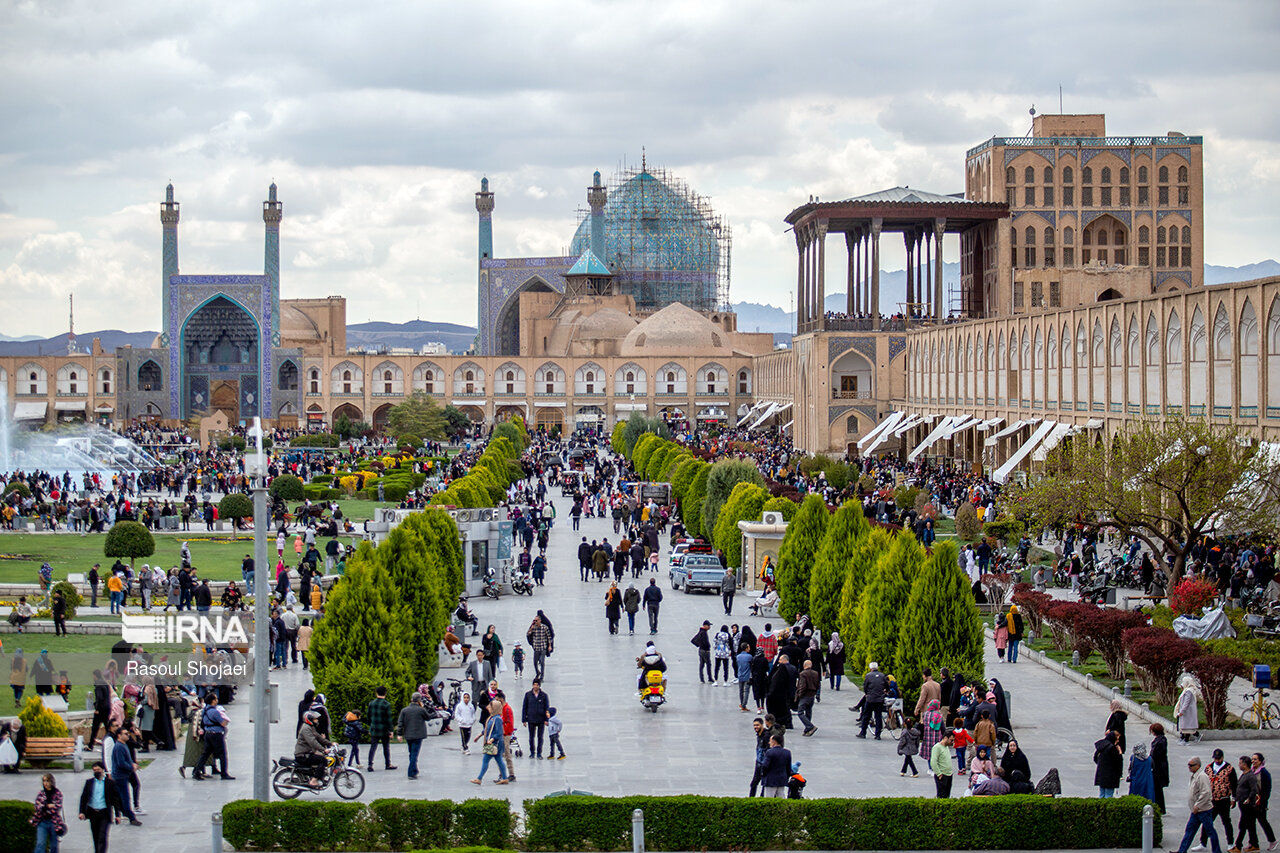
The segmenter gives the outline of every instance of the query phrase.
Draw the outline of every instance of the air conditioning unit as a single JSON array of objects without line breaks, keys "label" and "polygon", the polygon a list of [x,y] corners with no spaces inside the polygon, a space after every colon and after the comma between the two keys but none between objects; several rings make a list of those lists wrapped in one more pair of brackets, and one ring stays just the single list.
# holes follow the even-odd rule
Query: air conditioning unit
[{"label": "air conditioning unit", "polygon": [[781,512],[766,512],[762,514],[762,523],[770,525],[780,525],[785,523],[784,518]]}]

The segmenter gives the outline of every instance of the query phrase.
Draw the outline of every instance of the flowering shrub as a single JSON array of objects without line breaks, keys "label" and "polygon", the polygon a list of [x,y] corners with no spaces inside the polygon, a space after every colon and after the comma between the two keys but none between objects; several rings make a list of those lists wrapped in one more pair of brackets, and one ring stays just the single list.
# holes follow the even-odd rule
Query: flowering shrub
[{"label": "flowering shrub", "polygon": [[1175,615],[1194,614],[1211,604],[1218,594],[1217,588],[1209,581],[1198,577],[1188,577],[1176,585],[1170,594],[1169,600],[1170,606]]}]

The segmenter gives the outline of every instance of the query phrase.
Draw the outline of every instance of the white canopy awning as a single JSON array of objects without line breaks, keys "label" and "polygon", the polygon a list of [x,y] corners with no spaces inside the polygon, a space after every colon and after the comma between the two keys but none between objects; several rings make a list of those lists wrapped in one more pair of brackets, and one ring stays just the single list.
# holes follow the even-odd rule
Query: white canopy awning
[{"label": "white canopy awning", "polygon": [[15,421],[30,420],[45,420],[47,409],[47,401],[34,402],[28,401],[20,401],[15,403],[14,412],[13,417]]},{"label": "white canopy awning", "polygon": [[963,419],[963,416],[948,416],[941,421],[908,455],[908,461],[914,462],[917,457],[948,432],[951,426]]},{"label": "white canopy awning", "polygon": [[984,421],[978,425],[978,430],[984,432],[997,427],[1005,421],[1002,417],[996,417]]},{"label": "white canopy awning", "polygon": [[[899,423],[892,431],[891,436],[895,437],[900,436],[910,429],[925,422],[925,417],[918,415],[911,415]],[[886,438],[890,436],[886,435]]]},{"label": "white canopy awning", "polygon": [[899,411],[892,412],[857,442],[858,449],[862,451],[866,444],[873,440],[887,430],[891,429],[905,414]]},{"label": "white canopy awning", "polygon": [[1075,432],[1077,428],[1070,424],[1058,423],[1035,450],[1032,454],[1032,461],[1044,461],[1047,457],[1048,452],[1060,444],[1063,438]]},{"label": "white canopy awning", "polygon": [[968,416],[961,416],[947,431],[942,437],[942,440],[954,439],[960,433],[980,425],[981,422],[979,418]]},{"label": "white canopy awning", "polygon": [[109,403],[99,403],[95,408],[95,412],[103,413],[114,412],[114,407]]},{"label": "white canopy awning", "polygon": [[785,432],[791,428],[795,420],[788,420],[781,428],[782,431]]},{"label": "white canopy awning", "polygon": [[86,401],[82,400],[76,401],[55,401],[55,411],[86,411]]},{"label": "white canopy awning", "polygon": [[987,438],[984,443],[985,446],[993,446],[1001,439],[1009,436],[1013,434],[1024,427],[1029,427],[1039,422],[1041,418],[1030,418],[1028,419],[1019,420]]},{"label": "white canopy awning", "polygon": [[758,415],[752,422],[745,427],[747,429],[754,429],[759,427],[763,422],[780,408],[778,403],[770,402]]},{"label": "white canopy awning", "polygon": [[1045,421],[1039,425],[1028,439],[1010,456],[1008,460],[993,473],[992,480],[999,484],[1003,484],[1007,479],[1009,475],[1022,461],[1055,427],[1060,426],[1054,421]]},{"label": "white canopy awning", "polygon": [[1084,427],[1086,429],[1101,429],[1104,425],[1104,420],[1097,418],[1092,418],[1087,421]]}]

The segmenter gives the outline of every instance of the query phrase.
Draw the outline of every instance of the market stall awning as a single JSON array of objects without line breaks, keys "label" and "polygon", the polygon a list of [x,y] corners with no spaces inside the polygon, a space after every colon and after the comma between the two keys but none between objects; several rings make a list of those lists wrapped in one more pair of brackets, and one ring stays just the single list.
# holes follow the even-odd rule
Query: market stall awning
[{"label": "market stall awning", "polygon": [[1035,450],[1032,454],[1032,461],[1045,461],[1048,453],[1061,443],[1062,439],[1078,429],[1072,425],[1059,422]]},{"label": "market stall awning", "polygon": [[874,440],[887,430],[892,429],[905,414],[899,411],[894,411],[887,416],[856,443],[861,452],[867,443]]},{"label": "market stall awning", "polygon": [[1087,429],[1101,429],[1104,425],[1104,420],[1097,418],[1093,418],[1088,420],[1084,426]]},{"label": "market stall awning", "polygon": [[895,437],[900,436],[910,429],[925,422],[925,418],[920,415],[911,415],[904,420],[900,422],[890,431],[886,432],[885,438]]},{"label": "market stall awning", "polygon": [[55,401],[55,411],[85,411],[87,406],[86,401],[82,400],[76,401]]},{"label": "market stall awning", "polygon": [[1009,475],[1022,461],[1026,456],[1034,450],[1047,435],[1060,425],[1052,421],[1045,421],[1039,425],[1028,439],[1010,456],[1008,460],[993,473],[992,480],[999,484],[1003,484],[1007,479]]},{"label": "market stall awning", "polygon": [[769,402],[761,412],[759,412],[753,421],[744,427],[749,430],[757,428],[769,417],[780,408],[778,403]]},{"label": "market stall awning", "polygon": [[988,431],[1001,425],[1005,420],[1001,417],[996,417],[984,421],[978,425],[978,430],[982,432]]},{"label": "market stall awning", "polygon": [[781,427],[781,431],[785,432],[791,428],[795,420],[789,420]]},{"label": "market stall awning", "polygon": [[1039,422],[1041,418],[1031,418],[1027,419],[1019,420],[987,438],[984,443],[984,446],[993,446],[1001,439],[1012,435],[1022,428],[1031,426]]},{"label": "market stall awning", "polygon": [[942,437],[942,440],[948,440],[953,439],[960,433],[979,425],[981,423],[980,419],[970,416],[961,416],[946,432]]},{"label": "market stall awning", "polygon": [[938,423],[930,433],[908,454],[908,461],[912,462],[938,440],[944,436],[952,425],[962,420],[964,416],[948,416]]},{"label": "market stall awning", "polygon": [[105,403],[100,403],[95,407],[94,411],[100,413],[111,413],[115,411],[113,405],[103,402]]},{"label": "market stall awning", "polygon": [[15,421],[30,420],[45,420],[47,409],[47,401],[34,402],[28,401],[20,401],[15,404],[13,417]]}]

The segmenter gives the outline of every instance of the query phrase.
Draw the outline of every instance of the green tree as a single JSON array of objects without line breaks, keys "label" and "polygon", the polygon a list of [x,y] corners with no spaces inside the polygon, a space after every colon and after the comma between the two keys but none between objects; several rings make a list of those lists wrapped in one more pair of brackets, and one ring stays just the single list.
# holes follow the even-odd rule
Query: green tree
[{"label": "green tree", "polygon": [[304,499],[305,495],[302,480],[296,476],[289,474],[281,474],[272,480],[269,489],[269,493],[272,498],[277,498],[288,501]]},{"label": "green tree", "polygon": [[975,540],[982,534],[982,524],[978,521],[975,507],[969,500],[962,500],[955,513],[955,528],[958,537],[969,542]]},{"label": "green tree", "polygon": [[762,487],[766,485],[764,478],[754,463],[744,460],[720,460],[712,465],[706,487],[706,494],[702,507],[702,529],[710,535],[714,530],[721,509],[736,485],[740,482],[748,482]]},{"label": "green tree", "polygon": [[238,492],[231,492],[224,496],[218,504],[218,515],[220,519],[230,520],[237,526],[240,519],[253,518],[253,501],[247,496]]},{"label": "green tree", "polygon": [[852,569],[853,550],[867,534],[869,526],[857,501],[849,501],[842,505],[828,525],[814,564],[809,584],[809,601],[808,614],[815,627],[824,635],[838,629],[838,614],[841,592]]},{"label": "green tree", "polygon": [[438,645],[442,639],[448,620],[446,602],[441,598],[447,584],[444,571],[439,560],[418,531],[417,526],[401,524],[391,530],[387,537],[375,550],[375,557],[385,569],[393,585],[396,598],[407,607],[410,618],[408,629],[413,652],[413,681],[424,684],[433,677],[438,667]]},{"label": "green tree", "polygon": [[[658,482],[664,462],[678,446],[671,442],[665,442],[650,454],[645,466],[643,474],[645,480],[652,482]],[[640,474],[639,468],[636,474]]]},{"label": "green tree", "polygon": [[446,422],[446,433],[451,436],[458,436],[466,434],[471,429],[471,423],[469,418],[458,408],[451,404],[444,407],[442,414]]},{"label": "green tree", "polygon": [[814,493],[804,499],[793,521],[789,524],[779,551],[778,562],[775,573],[779,597],[778,607],[780,615],[789,622],[809,607],[810,574],[817,554],[822,545],[830,517],[827,507],[823,499]]},{"label": "green tree", "polygon": [[840,592],[837,615],[837,624],[844,642],[852,655],[860,630],[860,605],[863,593],[875,570],[875,566],[880,556],[889,550],[892,544],[890,535],[880,527],[873,527],[854,544],[850,557],[849,568]]},{"label": "green tree", "polygon": [[647,417],[638,411],[633,411],[626,422],[622,435],[622,439],[625,449],[624,455],[630,456],[637,442],[642,435],[649,433],[665,439],[671,439],[671,433],[665,422],[658,418]]},{"label": "green tree", "polygon": [[704,465],[695,475],[688,489],[688,495],[685,501],[681,504],[680,511],[686,530],[691,537],[702,538],[706,536],[702,522],[702,507],[705,499],[706,489],[712,467],[711,465]]},{"label": "green tree", "polygon": [[[613,452],[619,455],[625,455],[626,451],[625,433],[626,429],[626,422],[619,421],[611,432],[610,445]],[[632,412],[633,417],[639,413]]]},{"label": "green tree", "polygon": [[860,621],[855,643],[848,660],[853,672],[864,672],[866,662],[875,661],[886,667],[894,666],[902,618],[911,592],[913,579],[918,575],[926,559],[925,553],[917,538],[909,535],[894,536],[889,549],[881,552],[875,563],[871,576],[863,591],[857,614]]},{"label": "green tree", "polygon": [[656,452],[666,441],[651,433],[646,433],[639,438],[635,445],[631,455],[631,462],[638,477],[642,477],[651,454]]},{"label": "green tree", "polygon": [[417,530],[432,550],[438,554],[445,576],[448,592],[448,602],[450,610],[456,605],[458,597],[465,592],[465,566],[460,533],[456,523],[450,515],[440,509],[428,509],[422,512],[411,515],[401,523]]},{"label": "green tree", "polygon": [[129,558],[131,567],[136,559],[149,557],[155,552],[155,542],[151,533],[138,521],[122,520],[116,522],[108,532],[104,544],[104,556],[111,558]]},{"label": "green tree", "polygon": [[[375,674],[398,704],[404,703],[415,685],[413,678],[415,663],[409,624],[412,618],[408,608],[402,601],[382,561],[376,557],[374,547],[366,541],[347,563],[344,578],[334,586],[326,605],[326,617],[318,621],[312,639],[312,678],[317,690],[332,697],[356,667],[363,667]],[[333,719],[339,720],[352,707],[337,708],[330,697],[330,709]]]},{"label": "green tree", "polygon": [[527,445],[527,436],[520,428],[516,422],[512,420],[498,423],[493,430],[491,439],[505,438],[518,453],[523,451]]},{"label": "green tree", "polygon": [[1043,474],[1025,490],[1010,489],[1000,508],[1017,519],[1033,519],[1037,525],[1065,525],[1079,521],[1089,531],[1110,529],[1138,537],[1154,552],[1171,560],[1170,588],[1180,580],[1190,551],[1210,529],[1248,532],[1260,538],[1274,536],[1280,516],[1276,495],[1280,493],[1280,472],[1266,448],[1244,440],[1240,428],[1212,424],[1200,419],[1172,419],[1132,422],[1106,442],[1066,440],[1050,452]]},{"label": "green tree", "polygon": [[735,568],[742,565],[742,534],[738,527],[738,521],[758,521],[763,507],[769,496],[767,490],[751,483],[742,482],[737,484],[721,511],[713,537],[715,546],[724,552],[728,565]]},{"label": "green tree", "polygon": [[958,549],[954,542],[937,543],[914,581],[902,618],[893,670],[904,694],[910,696],[909,706],[918,693],[922,670],[927,667],[937,672],[943,665],[971,680],[981,678],[984,671],[983,634],[979,615],[968,578],[958,566]]},{"label": "green tree", "polygon": [[701,469],[709,466],[701,460],[690,455],[681,459],[670,478],[672,485],[672,499],[681,505],[685,500],[690,486],[694,478]]},{"label": "green tree", "polygon": [[444,439],[446,433],[447,423],[443,410],[434,398],[421,391],[414,391],[401,402],[390,409],[387,419],[388,432],[395,436],[410,434],[436,440]]},{"label": "green tree", "polygon": [[778,512],[782,514],[784,520],[789,523],[794,519],[799,509],[799,505],[794,501],[788,498],[782,497],[772,497],[762,506],[762,512]]}]

